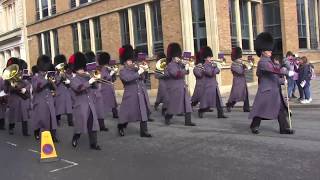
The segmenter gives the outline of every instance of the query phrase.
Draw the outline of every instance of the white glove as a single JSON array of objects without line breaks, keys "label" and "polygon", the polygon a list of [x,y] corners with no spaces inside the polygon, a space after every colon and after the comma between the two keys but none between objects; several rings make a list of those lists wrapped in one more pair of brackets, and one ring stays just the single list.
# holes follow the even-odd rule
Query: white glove
[{"label": "white glove", "polygon": [[48,74],[45,75],[45,80],[48,80]]},{"label": "white glove", "polygon": [[284,81],[284,84],[288,84],[288,82],[286,78]]},{"label": "white glove", "polygon": [[110,73],[110,76],[112,76],[116,73],[115,72],[113,69]]},{"label": "white glove", "polygon": [[23,94],[25,94],[27,90],[25,89],[27,88],[23,88],[19,91]]},{"label": "white glove", "polygon": [[70,84],[70,81],[71,80],[67,79],[63,82],[66,84]]},{"label": "white glove", "polygon": [[138,73],[140,76],[143,72],[144,73],[145,70],[144,69],[140,67],[138,71]]},{"label": "white glove", "polygon": [[188,65],[190,64],[186,64],[185,66],[185,70],[188,71],[190,66]]},{"label": "white glove", "polygon": [[96,79],[95,78],[91,78],[89,81],[89,83],[90,85],[96,82]]}]

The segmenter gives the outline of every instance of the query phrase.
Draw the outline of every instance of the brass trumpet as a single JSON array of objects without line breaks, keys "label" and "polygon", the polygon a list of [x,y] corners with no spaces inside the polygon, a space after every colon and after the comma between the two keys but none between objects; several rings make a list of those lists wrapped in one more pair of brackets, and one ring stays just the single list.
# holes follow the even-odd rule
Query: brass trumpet
[{"label": "brass trumpet", "polygon": [[146,61],[142,61],[142,62],[135,63],[134,66],[138,69],[140,68],[145,69],[143,70],[149,72],[150,70],[150,68],[147,62]]},{"label": "brass trumpet", "polygon": [[98,83],[113,85],[113,84],[112,82],[101,78],[101,71],[97,69],[93,71],[86,74],[88,78],[95,78]]}]

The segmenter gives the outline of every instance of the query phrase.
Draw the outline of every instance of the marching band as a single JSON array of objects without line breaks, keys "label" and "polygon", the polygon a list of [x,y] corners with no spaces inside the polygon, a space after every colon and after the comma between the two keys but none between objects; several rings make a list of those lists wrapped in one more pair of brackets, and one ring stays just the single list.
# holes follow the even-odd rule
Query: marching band
[{"label": "marching band", "polygon": [[[27,72],[28,67],[25,61],[17,58],[10,58],[0,80],[0,130],[5,130],[5,119],[6,109],[8,109],[8,130],[10,135],[14,134],[15,123],[22,122],[22,136],[29,136],[29,126],[34,132],[35,140],[40,140],[40,133],[45,130],[50,131],[54,142],[59,142],[57,130],[61,123],[62,116],[66,116],[68,125],[74,129],[71,145],[76,149],[81,134],[89,134],[89,147],[94,150],[101,150],[97,137],[98,131],[108,131],[105,122],[106,113],[110,112],[118,122],[118,136],[124,136],[128,123],[135,122],[140,122],[140,136],[149,138],[153,136],[148,131],[148,122],[153,121],[150,117],[151,111],[148,92],[144,81],[149,70],[149,66],[144,60],[140,60],[131,45],[124,45],[119,50],[120,63],[124,66],[119,71],[119,67],[112,61],[110,55],[106,52],[98,52],[96,56],[92,51],[85,54],[78,52],[71,55],[68,61],[64,55],[56,55],[53,65],[50,57],[42,55],[38,58],[36,66],[32,66],[32,74]],[[182,58],[182,49],[178,43],[172,43],[168,45],[166,56],[162,54],[158,55],[155,76],[159,81],[157,99],[154,107],[156,111],[162,102],[162,112],[165,124],[170,126],[174,115],[185,115],[185,126],[197,126],[192,121],[191,113],[197,104],[199,104],[198,114],[199,118],[203,118],[205,112],[211,112],[213,108],[217,108],[217,118],[227,118],[224,113],[222,100],[216,76],[221,72],[219,61],[213,59],[213,52],[209,46],[202,47],[196,58],[196,64],[193,69],[196,80],[195,90],[191,98],[188,90],[189,86],[186,78],[190,72],[190,62]],[[268,33],[262,33],[257,36],[255,44],[256,52],[260,60],[257,67],[258,89],[251,111],[250,111],[246,73],[251,68],[242,58],[242,50],[238,47],[232,49],[232,58],[231,71],[233,75],[233,84],[226,108],[229,113],[238,101],[244,101],[243,112],[250,112],[249,117],[252,121],[250,128],[253,134],[258,134],[261,120],[272,119],[278,119],[281,134],[293,134],[294,132],[288,120],[290,111],[281,91],[281,85],[286,82],[285,77],[288,71],[276,63],[271,59],[273,46],[273,37]],[[122,100],[118,110],[114,83],[118,74],[124,88]]]}]

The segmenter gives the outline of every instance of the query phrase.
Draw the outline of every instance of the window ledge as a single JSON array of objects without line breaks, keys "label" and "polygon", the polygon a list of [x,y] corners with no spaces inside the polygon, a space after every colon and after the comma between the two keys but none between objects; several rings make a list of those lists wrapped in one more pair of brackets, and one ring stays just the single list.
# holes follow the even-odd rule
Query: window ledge
[{"label": "window ledge", "polygon": [[243,55],[256,55],[256,52],[255,51],[245,50],[243,51]]},{"label": "window ledge", "polygon": [[320,53],[320,49],[319,48],[317,49],[299,49],[298,53]]}]

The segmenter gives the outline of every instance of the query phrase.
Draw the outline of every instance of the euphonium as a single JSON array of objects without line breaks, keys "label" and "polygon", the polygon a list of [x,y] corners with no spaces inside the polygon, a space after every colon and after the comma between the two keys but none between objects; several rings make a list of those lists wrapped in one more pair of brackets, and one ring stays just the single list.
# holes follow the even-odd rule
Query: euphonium
[{"label": "euphonium", "polygon": [[163,74],[165,69],[167,66],[166,58],[163,58],[159,60],[156,62],[156,71],[154,72],[159,73]]}]

